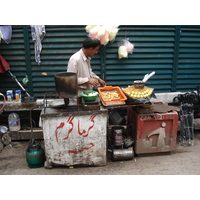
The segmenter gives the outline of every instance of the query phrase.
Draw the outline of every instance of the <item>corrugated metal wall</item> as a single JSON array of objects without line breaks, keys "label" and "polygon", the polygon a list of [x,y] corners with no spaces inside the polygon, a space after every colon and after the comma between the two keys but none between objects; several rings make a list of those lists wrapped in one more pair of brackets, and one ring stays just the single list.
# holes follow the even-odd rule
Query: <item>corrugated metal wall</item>
[{"label": "corrugated metal wall", "polygon": [[[114,42],[101,47],[99,54],[95,55],[92,59],[91,63],[93,68],[93,71],[105,79],[108,85],[127,87],[127,85],[132,85],[134,80],[142,79],[145,74],[154,71],[157,73],[148,82],[150,87],[155,88],[155,92],[188,91],[194,90],[199,84],[200,70],[200,26],[142,26],[124,25],[119,27],[120,30]],[[65,71],[67,66],[68,61],[71,55],[80,49],[87,34],[83,25],[79,26],[47,25],[46,27],[46,34],[42,42],[41,64],[39,65],[35,62],[34,45],[31,37],[30,26],[12,26],[13,31],[11,43],[7,44],[3,41],[0,44],[0,54],[8,61],[11,66],[11,71],[18,79],[21,83],[27,73],[29,80],[29,85],[22,85],[28,90],[30,94],[42,98],[46,92],[55,91],[54,74],[58,72]],[[128,58],[118,59],[118,42],[125,38],[129,38],[130,42],[134,44],[135,48],[132,54],[129,54]],[[11,78],[8,73],[0,74],[0,92],[4,93],[9,89],[19,89],[19,86]]]},{"label": "corrugated metal wall", "polygon": [[189,90],[193,88],[197,85],[198,86],[200,86],[200,26],[181,26],[179,52],[178,60],[177,73],[177,77],[176,90]]},{"label": "corrugated metal wall", "polygon": [[175,40],[175,26],[124,26],[120,27],[120,31],[117,38],[118,41],[127,38],[134,44],[135,48],[132,54],[129,54],[128,58],[124,59],[118,60],[117,49],[118,45],[115,43],[109,46],[106,51],[106,79],[108,83],[113,84],[117,81],[120,86],[126,86],[129,84],[133,84],[133,80],[141,80],[145,74],[154,71],[157,73],[149,80],[150,86],[156,89],[156,91],[169,92],[171,88],[173,73],[174,50]]},{"label": "corrugated metal wall", "polygon": [[[17,78],[17,79],[21,81],[25,76],[27,72],[26,71],[26,61],[25,54],[26,56],[24,45],[24,33],[23,26],[14,26],[12,30],[12,37],[11,41],[8,45],[2,40],[1,39],[0,48],[0,55],[2,55],[7,61],[10,65],[11,66],[11,70],[10,70]],[[13,80],[8,72],[4,73],[0,73],[0,92],[4,93],[6,90],[11,89],[19,89],[17,83]]]},{"label": "corrugated metal wall", "polygon": [[[86,36],[86,32],[84,30],[84,26],[45,26],[46,34],[42,42],[41,64],[39,66],[35,61],[35,56],[33,42],[30,42],[31,56],[32,82],[33,80],[34,92],[33,90],[35,96],[44,96],[44,92],[55,91],[54,74],[63,71],[67,71],[67,64],[69,59],[71,55],[81,48],[83,42]],[[48,75],[43,75],[45,73]]]}]

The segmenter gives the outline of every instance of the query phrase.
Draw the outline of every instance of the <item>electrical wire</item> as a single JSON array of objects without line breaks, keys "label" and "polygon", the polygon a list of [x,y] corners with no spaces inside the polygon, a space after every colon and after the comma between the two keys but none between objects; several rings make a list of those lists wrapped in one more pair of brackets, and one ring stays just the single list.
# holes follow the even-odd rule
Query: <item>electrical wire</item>
[{"label": "electrical wire", "polygon": [[0,115],[2,113],[4,108],[6,104],[6,100],[5,96],[1,93],[0,94],[1,97],[2,95],[4,100],[3,105],[0,109]]}]

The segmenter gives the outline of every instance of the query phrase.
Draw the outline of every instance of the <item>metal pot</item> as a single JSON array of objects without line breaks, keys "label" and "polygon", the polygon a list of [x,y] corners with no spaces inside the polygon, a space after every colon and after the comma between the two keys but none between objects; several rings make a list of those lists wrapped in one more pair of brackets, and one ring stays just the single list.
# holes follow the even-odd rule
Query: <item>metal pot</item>
[{"label": "metal pot", "polygon": [[78,86],[77,78],[77,74],[72,72],[62,72],[55,74],[54,77],[56,87],[56,91],[58,96],[65,99],[70,98],[76,96],[77,96]]},{"label": "metal pot", "polygon": [[136,80],[135,82],[134,80],[134,84],[135,88],[140,89],[144,88],[145,84],[146,83],[140,80]]},{"label": "metal pot", "polygon": [[134,84],[135,88],[140,89],[144,88],[145,84],[149,78],[153,76],[155,74],[154,70],[152,73],[148,74],[145,75],[143,79],[144,80],[138,80],[134,81]]}]

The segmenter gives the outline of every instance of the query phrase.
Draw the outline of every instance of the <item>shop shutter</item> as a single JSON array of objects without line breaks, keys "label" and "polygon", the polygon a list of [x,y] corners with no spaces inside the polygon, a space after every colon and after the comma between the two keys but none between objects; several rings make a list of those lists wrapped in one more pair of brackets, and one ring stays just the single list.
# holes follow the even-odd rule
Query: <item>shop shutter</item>
[{"label": "shop shutter", "polygon": [[[118,85],[121,87],[127,87],[127,85],[132,85],[134,80],[139,80],[143,79],[144,75],[153,71],[157,73],[148,81],[149,85],[147,86],[154,88],[156,92],[171,92],[173,72],[174,58],[175,32],[176,31],[175,26],[119,26],[120,30],[116,38],[114,43],[109,44],[106,49],[106,76],[107,84],[112,85]],[[129,54],[127,58],[118,59],[118,42],[123,41],[121,40],[129,38],[129,41],[134,44],[134,49],[132,54]]]},{"label": "shop shutter", "polygon": [[196,86],[200,86],[200,27],[198,26],[181,26],[180,35],[180,44],[179,51],[178,64],[177,79],[176,90],[181,91],[194,91],[196,88]]},{"label": "shop shutter", "polygon": [[[85,30],[85,26],[70,26],[58,25],[56,26],[51,25],[45,26],[46,34],[42,42],[41,63],[39,66],[35,61],[35,56],[33,43],[31,41],[31,64],[34,93],[35,96],[43,97],[46,92],[56,91],[55,90],[54,74],[65,71],[67,70],[67,66],[70,56],[79,50],[82,46],[82,44],[85,39],[87,35]],[[92,59],[92,65],[95,73],[100,74],[101,67],[100,60],[100,53]]]},{"label": "shop shutter", "polygon": [[[154,88],[156,93],[162,92],[185,91],[190,91],[195,89],[199,85],[200,65],[200,26],[161,26],[154,25],[150,26],[120,25],[120,29],[117,36],[113,42],[101,47],[100,52],[92,58],[91,64],[94,72],[101,77],[110,85],[124,87],[132,85],[134,80],[141,80],[145,74],[155,71],[156,73],[148,82],[147,86]],[[31,30],[29,26],[12,26],[13,33],[11,41],[8,45],[2,40],[0,44],[0,54],[8,61],[11,66],[11,72],[16,76],[20,83],[27,73],[30,82],[26,85],[22,84],[30,94],[42,99],[46,92],[55,91],[54,74],[62,71],[66,71],[68,62],[70,56],[81,48],[83,42],[87,35],[85,29],[85,25],[46,25],[46,34],[42,42],[41,63],[39,66],[35,61],[34,44],[31,37]],[[118,42],[127,38],[136,46],[133,52],[126,58],[118,59]],[[5,94],[6,90],[11,89],[13,90],[20,89],[16,82],[11,77],[8,73],[0,73],[0,92]]]},{"label": "shop shutter", "polygon": [[[87,36],[87,34],[85,30],[85,26],[81,25],[73,25],[69,26],[57,25],[45,25],[46,34],[42,42],[42,51],[40,55],[41,61],[40,66],[35,60],[34,44],[32,40],[31,34],[31,30],[30,26],[12,26],[13,33],[11,42],[8,44],[2,41],[0,44],[0,54],[8,61],[11,66],[11,70],[15,76],[16,75],[18,79],[30,94],[40,98],[43,98],[46,92],[55,92],[54,74],[67,70],[68,61],[71,55],[79,50],[82,46],[83,42]],[[1,91],[5,94],[6,90],[13,89],[13,90],[20,89],[16,82],[12,79],[8,73],[4,74],[0,74],[0,85]],[[101,76],[101,50],[100,53],[94,56],[91,62],[94,71],[97,75]],[[23,85],[22,80],[27,74],[29,78],[29,85]]]}]

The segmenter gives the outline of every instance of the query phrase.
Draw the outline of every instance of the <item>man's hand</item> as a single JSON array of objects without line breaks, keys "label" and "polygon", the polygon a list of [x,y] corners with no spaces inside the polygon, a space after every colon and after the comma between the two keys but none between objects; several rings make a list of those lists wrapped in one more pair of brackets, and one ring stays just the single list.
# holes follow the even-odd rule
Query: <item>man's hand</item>
[{"label": "man's hand", "polygon": [[106,82],[103,80],[99,78],[98,80],[100,85],[103,87],[106,86]]},{"label": "man's hand", "polygon": [[93,87],[97,87],[100,86],[100,83],[98,79],[93,78],[89,78],[88,83],[92,85]]}]

